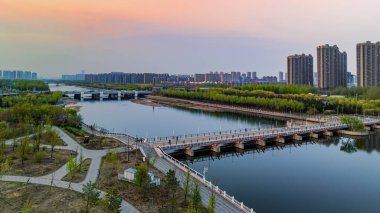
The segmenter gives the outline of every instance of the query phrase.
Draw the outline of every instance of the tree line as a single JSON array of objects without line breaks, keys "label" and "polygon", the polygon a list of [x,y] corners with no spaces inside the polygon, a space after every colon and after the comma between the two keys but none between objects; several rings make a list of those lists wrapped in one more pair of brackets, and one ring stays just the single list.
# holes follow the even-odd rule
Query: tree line
[{"label": "tree line", "polygon": [[10,90],[15,89],[19,91],[49,91],[49,87],[48,86],[45,82],[38,80],[13,80],[4,79],[0,80],[0,88],[5,91],[9,91]]},{"label": "tree line", "polygon": [[28,93],[16,96],[7,96],[0,98],[0,106],[3,107],[10,107],[14,106],[18,104],[25,104],[27,103],[35,105],[44,104],[56,104],[62,97],[62,92],[53,92],[49,94],[40,94],[36,95],[31,93]]},{"label": "tree line", "polygon": [[[299,112],[313,114],[319,113],[334,114],[355,114],[376,115],[380,115],[380,99],[374,100],[361,99],[330,96],[324,96],[312,94],[278,94],[272,91],[260,90],[241,90],[234,88],[224,88],[196,89],[192,91],[164,90],[159,93],[164,96],[188,99],[192,100],[205,101],[251,107],[260,108],[285,112]],[[288,86],[293,88],[293,85],[279,85],[285,88]]]}]

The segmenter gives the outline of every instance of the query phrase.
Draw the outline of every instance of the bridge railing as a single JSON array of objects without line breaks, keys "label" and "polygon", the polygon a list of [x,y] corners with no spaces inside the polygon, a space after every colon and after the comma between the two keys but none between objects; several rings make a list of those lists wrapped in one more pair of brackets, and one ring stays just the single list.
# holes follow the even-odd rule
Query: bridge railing
[{"label": "bridge railing", "polygon": [[81,125],[89,129],[89,130],[97,132],[97,134],[103,135],[108,136],[106,135],[117,136],[122,136],[127,137],[132,140],[137,140],[140,138],[125,133],[121,133],[111,132],[104,128],[100,127],[96,125],[89,125],[83,122],[81,122]]},{"label": "bridge railing", "polygon": [[274,129],[267,131],[259,131],[261,132],[243,134],[233,135],[220,136],[197,139],[188,139],[183,141],[176,141],[172,142],[164,141],[159,143],[162,148],[171,147],[177,147],[207,143],[218,143],[224,141],[232,141],[230,140],[239,141],[244,141],[251,140],[257,138],[273,138],[280,135],[287,136],[297,134],[304,134],[309,132],[322,131],[331,129],[348,128],[349,126],[345,124],[337,123],[332,123],[328,124],[325,124],[309,126],[300,127],[294,128],[290,128]]},{"label": "bridge railing", "polygon": [[208,138],[216,137],[220,136],[220,138],[224,138],[229,136],[232,135],[248,135],[252,134],[253,135],[257,134],[262,135],[267,134],[271,132],[276,133],[286,130],[285,132],[287,132],[291,130],[300,129],[309,129],[314,127],[327,126],[331,124],[332,123],[322,123],[320,124],[311,124],[298,126],[294,127],[264,128],[263,129],[259,128],[252,128],[246,129],[234,130],[219,132],[202,133],[198,134],[191,134],[180,136],[182,135],[174,136],[163,137],[151,138],[147,140],[150,142],[159,142],[171,140],[173,141],[172,143],[185,140],[188,139],[195,138],[201,138],[210,137]]},{"label": "bridge railing", "polygon": [[193,169],[187,165],[164,152],[160,146],[156,146],[161,153],[157,153],[158,155],[162,155],[164,159],[168,160],[170,162],[181,169],[182,169],[183,172],[190,172],[190,175],[194,178],[201,182],[206,186],[210,188],[211,190],[219,195],[225,199],[229,202],[233,204],[244,212],[249,213],[254,213],[253,209],[247,206],[242,202],[240,202],[234,198],[235,197],[230,195],[225,191],[221,190],[218,186],[214,185],[211,181],[207,181],[204,175]]}]

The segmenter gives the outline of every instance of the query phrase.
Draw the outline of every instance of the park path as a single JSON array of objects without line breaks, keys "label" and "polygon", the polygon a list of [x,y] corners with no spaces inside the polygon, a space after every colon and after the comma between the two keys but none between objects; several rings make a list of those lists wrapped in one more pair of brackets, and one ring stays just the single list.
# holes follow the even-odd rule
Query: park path
[{"label": "park path", "polygon": [[[60,180],[67,175],[67,163],[52,173],[47,175],[36,177],[20,176],[4,175],[0,177],[0,181],[31,183],[50,186],[67,189],[73,190],[82,193],[83,184],[84,185],[91,181],[91,182],[95,183],[98,177],[99,172],[101,164],[102,157],[106,155],[108,151],[124,152],[127,150],[124,148],[119,148],[107,150],[90,150],[83,147],[58,127],[52,127],[59,135],[66,145],[67,146],[55,146],[55,149],[69,150],[74,152],[81,153],[84,159],[91,159],[91,163],[89,169],[85,178],[82,182],[78,183],[72,183],[65,181]],[[136,213],[141,212],[129,203],[123,199],[121,206],[121,212]],[[13,140],[8,140],[5,144],[11,145],[13,142]],[[101,197],[104,197],[106,193],[101,190]],[[41,145],[45,147],[50,148],[50,145]],[[78,154],[76,158],[79,160],[80,155]],[[25,137],[21,137],[16,139],[16,141],[20,139]]]}]

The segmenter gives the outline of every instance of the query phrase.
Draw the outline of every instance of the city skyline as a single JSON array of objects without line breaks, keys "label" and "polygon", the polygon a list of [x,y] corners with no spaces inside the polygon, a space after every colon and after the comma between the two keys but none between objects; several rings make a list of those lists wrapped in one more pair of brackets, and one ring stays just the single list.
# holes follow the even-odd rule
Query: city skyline
[{"label": "city skyline", "polygon": [[[206,73],[213,70],[251,72],[256,72],[261,75],[276,75],[280,71],[286,71],[286,56],[302,52],[316,54],[315,47],[324,44],[335,44],[348,53],[348,71],[355,73],[356,67],[356,43],[368,41],[377,41],[380,30],[374,29],[370,22],[380,17],[376,10],[380,5],[377,1],[368,0],[363,2],[341,0],[312,2],[296,1],[281,2],[273,1],[243,1],[231,3],[227,1],[187,2],[163,1],[136,1],[130,2],[116,1],[112,4],[95,1],[77,1],[54,2],[44,0],[26,1],[22,4],[7,0],[0,1],[1,13],[0,49],[1,69],[14,70],[35,70],[45,77],[58,77],[63,73],[72,74],[82,69],[92,73],[119,71],[126,72],[183,73]],[[344,11],[337,17],[335,11]],[[355,11],[362,11],[358,16]],[[294,15],[293,10],[299,11]],[[293,24],[300,22],[307,24]]]}]

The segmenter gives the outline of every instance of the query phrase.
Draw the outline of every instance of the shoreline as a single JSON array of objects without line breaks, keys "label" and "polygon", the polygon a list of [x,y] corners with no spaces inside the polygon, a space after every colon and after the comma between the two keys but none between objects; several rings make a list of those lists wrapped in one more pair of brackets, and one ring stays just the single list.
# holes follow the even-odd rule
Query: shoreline
[{"label": "shoreline", "polygon": [[278,119],[287,120],[293,120],[307,122],[311,122],[315,123],[324,122],[322,118],[321,122],[318,118],[307,117],[303,117],[299,115],[295,114],[287,114],[279,112],[262,110],[258,110],[236,106],[231,106],[227,105],[210,103],[183,99],[159,96],[154,96],[150,95],[145,98],[162,105],[174,106],[191,109],[208,111],[209,112],[221,112],[234,113],[246,115],[248,114],[258,116]]}]

